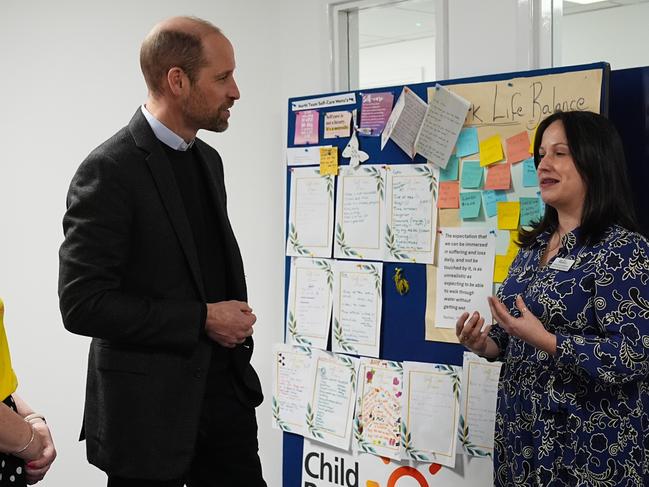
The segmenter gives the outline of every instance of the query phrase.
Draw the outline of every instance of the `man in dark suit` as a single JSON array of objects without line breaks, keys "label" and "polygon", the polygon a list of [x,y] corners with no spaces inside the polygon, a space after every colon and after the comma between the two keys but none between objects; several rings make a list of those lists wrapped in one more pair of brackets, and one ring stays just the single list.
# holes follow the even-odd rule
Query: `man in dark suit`
[{"label": "man in dark suit", "polygon": [[71,332],[92,337],[89,355],[85,410],[82,437],[86,439],[88,461],[108,473],[108,487],[186,486],[265,487],[259,460],[255,408],[262,400],[260,382],[249,362],[253,350],[252,333],[256,317],[248,305],[242,260],[227,215],[222,162],[218,152],[195,136],[199,129],[223,132],[228,126],[229,110],[240,95],[233,76],[235,65],[233,49],[226,37],[211,23],[195,18],[175,17],[158,24],[142,43],[140,62],[149,92],[146,104],[138,109],[128,125],[92,152],[80,166],[70,185],[63,224],[65,239],[60,250],[59,296],[64,325]]}]

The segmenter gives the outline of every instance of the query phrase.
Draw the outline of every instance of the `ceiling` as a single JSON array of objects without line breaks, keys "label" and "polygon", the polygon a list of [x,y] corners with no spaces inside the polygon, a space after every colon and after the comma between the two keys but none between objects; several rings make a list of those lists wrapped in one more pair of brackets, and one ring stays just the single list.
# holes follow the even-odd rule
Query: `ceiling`
[{"label": "ceiling", "polygon": [[[364,48],[435,36],[435,0],[407,0],[386,5],[360,9],[358,17],[359,27],[359,48]],[[585,12],[613,8],[618,8],[630,5],[649,2],[649,0],[606,0],[584,5],[580,4],[575,1],[563,0],[563,15],[575,15]]]}]

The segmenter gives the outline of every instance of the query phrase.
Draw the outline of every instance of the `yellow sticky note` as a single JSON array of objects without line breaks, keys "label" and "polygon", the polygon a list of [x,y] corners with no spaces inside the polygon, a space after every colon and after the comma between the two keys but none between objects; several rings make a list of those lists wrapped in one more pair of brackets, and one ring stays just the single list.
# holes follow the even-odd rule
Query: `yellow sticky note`
[{"label": "yellow sticky note", "polygon": [[497,202],[498,229],[505,230],[517,230],[520,216],[520,202],[516,201],[517,202]]},{"label": "yellow sticky note", "polygon": [[536,136],[536,131],[537,129],[535,128],[530,139],[530,142],[529,153],[532,154],[534,153],[534,143]]},{"label": "yellow sticky note", "polygon": [[519,239],[519,235],[517,230],[510,230],[510,234],[509,243],[507,251],[507,255],[510,256],[515,257],[518,252],[519,248],[518,244],[516,243]]},{"label": "yellow sticky note", "polygon": [[493,280],[497,283],[502,283],[508,275],[509,269],[514,259],[508,255],[496,255],[494,265],[494,276]]},{"label": "yellow sticky note", "polygon": [[320,147],[320,175],[338,175],[338,147]]},{"label": "yellow sticky note", "polygon": [[480,165],[484,167],[504,159],[501,136],[496,135],[480,141]]}]

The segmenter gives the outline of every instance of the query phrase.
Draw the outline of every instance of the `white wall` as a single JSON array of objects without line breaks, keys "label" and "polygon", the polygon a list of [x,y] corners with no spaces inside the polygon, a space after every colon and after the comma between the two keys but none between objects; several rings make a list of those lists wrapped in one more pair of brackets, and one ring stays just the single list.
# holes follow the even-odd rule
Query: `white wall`
[{"label": "white wall", "polygon": [[561,19],[559,48],[560,54],[560,65],[569,65],[603,61],[609,62],[612,69],[619,69],[649,65],[649,31],[646,26],[649,19],[649,3],[637,4],[565,16]]}]

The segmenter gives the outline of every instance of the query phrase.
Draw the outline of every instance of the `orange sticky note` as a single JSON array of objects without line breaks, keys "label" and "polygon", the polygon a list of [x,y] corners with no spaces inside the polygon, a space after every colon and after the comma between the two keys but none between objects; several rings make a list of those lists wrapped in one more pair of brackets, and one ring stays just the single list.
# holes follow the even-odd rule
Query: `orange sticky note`
[{"label": "orange sticky note", "polygon": [[506,163],[504,164],[494,164],[488,168],[486,182],[484,188],[486,190],[508,190],[511,186],[511,164]]},{"label": "orange sticky note", "polygon": [[493,280],[498,283],[502,283],[508,275],[509,269],[513,261],[514,256],[506,255],[496,255],[494,263],[494,276]]},{"label": "orange sticky note", "polygon": [[516,201],[517,202],[497,202],[497,207],[498,229],[505,230],[517,230],[520,216],[520,202]]},{"label": "orange sticky note", "polygon": [[320,175],[338,175],[338,149],[335,145],[334,147],[320,147]]},{"label": "orange sticky note", "polygon": [[446,182],[439,182],[439,197],[437,202],[438,208],[442,209],[451,208],[459,208],[459,181],[448,181]]},{"label": "orange sticky note", "polygon": [[498,134],[485,139],[480,142],[480,165],[484,167],[499,161],[504,158],[501,138]]},{"label": "orange sticky note", "polygon": [[506,139],[506,147],[507,161],[510,163],[516,163],[529,158],[530,154],[529,150],[530,144],[530,140],[527,131],[522,131],[520,133]]}]

